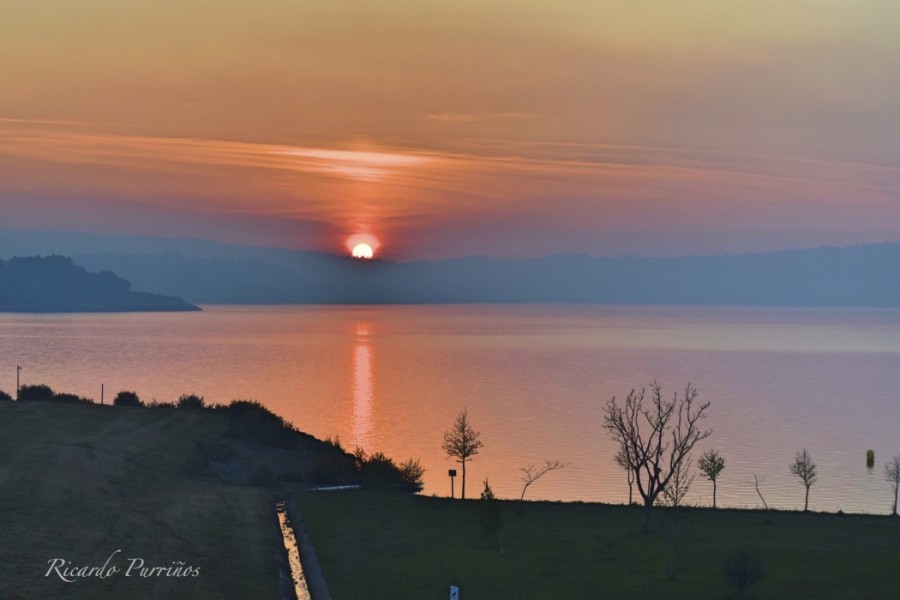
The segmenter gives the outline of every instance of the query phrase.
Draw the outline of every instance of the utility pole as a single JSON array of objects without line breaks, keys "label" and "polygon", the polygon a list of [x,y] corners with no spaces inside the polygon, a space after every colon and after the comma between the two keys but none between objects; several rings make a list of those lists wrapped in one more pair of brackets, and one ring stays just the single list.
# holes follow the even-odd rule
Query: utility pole
[{"label": "utility pole", "polygon": [[20,388],[20,373],[22,369],[21,365],[17,365],[17,383],[16,394],[16,398],[17,402],[19,400]]}]

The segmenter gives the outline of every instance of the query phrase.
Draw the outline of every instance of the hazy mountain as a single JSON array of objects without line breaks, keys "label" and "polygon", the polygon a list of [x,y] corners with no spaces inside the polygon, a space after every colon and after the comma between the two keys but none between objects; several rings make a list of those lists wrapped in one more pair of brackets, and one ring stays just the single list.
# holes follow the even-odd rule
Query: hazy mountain
[{"label": "hazy mountain", "polygon": [[178,298],[148,293],[131,291],[131,283],[109,271],[90,273],[74,264],[71,259],[59,256],[14,258],[8,261],[0,261],[0,312],[111,312],[178,311],[200,310]]},{"label": "hazy mountain", "polygon": [[825,306],[900,306],[900,243],[864,245],[845,248],[819,248],[733,256],[650,258],[635,256],[593,258],[582,254],[564,254],[535,259],[504,260],[479,257],[419,262],[361,261],[319,253],[233,246],[200,240],[90,236],[81,234],[18,234],[11,236],[0,234],[0,257],[26,248],[37,252],[39,243],[73,256],[77,263],[91,270],[111,270],[132,281],[136,287],[201,303],[404,303],[539,302]]}]

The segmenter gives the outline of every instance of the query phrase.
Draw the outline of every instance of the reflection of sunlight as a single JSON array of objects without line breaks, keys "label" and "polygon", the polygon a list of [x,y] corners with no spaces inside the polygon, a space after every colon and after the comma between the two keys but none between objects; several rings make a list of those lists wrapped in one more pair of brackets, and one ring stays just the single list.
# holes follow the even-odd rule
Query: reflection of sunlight
[{"label": "reflection of sunlight", "polygon": [[372,413],[373,405],[372,364],[371,349],[366,338],[368,334],[368,326],[360,323],[357,327],[357,340],[353,356],[353,416],[352,421],[353,445],[361,447],[371,452],[372,421],[373,417]]}]

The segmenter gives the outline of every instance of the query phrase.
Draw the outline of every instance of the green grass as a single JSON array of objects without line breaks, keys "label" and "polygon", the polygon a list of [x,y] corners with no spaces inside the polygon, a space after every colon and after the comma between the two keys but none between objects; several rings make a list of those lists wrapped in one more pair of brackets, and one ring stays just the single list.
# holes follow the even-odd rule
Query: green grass
[{"label": "green grass", "polygon": [[642,510],[638,508],[590,504],[503,502],[502,556],[497,543],[489,544],[483,537],[478,518],[479,502],[363,493],[297,493],[297,503],[312,537],[326,579],[335,599],[374,598],[408,599],[447,598],[450,584],[458,585],[465,600],[509,598],[649,598],[721,599],[735,596],[721,571],[725,556],[743,548],[760,557],[767,572],[764,580],[748,589],[749,598],[891,598],[900,593],[900,520],[887,517],[696,509],[682,510],[680,546],[676,557],[676,577],[668,579],[668,518],[662,509],[655,513],[650,533],[639,533]]},{"label": "green grass", "polygon": [[[184,476],[181,464],[194,442],[217,438],[228,424],[224,416],[202,411],[0,402],[0,598],[245,598],[277,598],[275,551],[277,539],[268,489],[234,486]],[[127,566],[127,558],[142,557],[149,566],[170,566],[178,560],[201,569],[198,578],[142,578],[118,575],[104,580],[93,578],[66,584],[54,576],[45,577],[49,559],[63,558],[79,565],[100,565],[117,549],[123,550],[117,564]]]}]

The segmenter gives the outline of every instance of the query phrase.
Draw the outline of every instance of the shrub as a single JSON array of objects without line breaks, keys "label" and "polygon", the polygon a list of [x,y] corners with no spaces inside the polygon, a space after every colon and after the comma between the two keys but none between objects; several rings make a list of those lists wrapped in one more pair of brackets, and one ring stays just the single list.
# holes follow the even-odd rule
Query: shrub
[{"label": "shrub", "polygon": [[870,449],[866,451],[866,459],[867,467],[871,467],[870,468],[874,467],[875,457],[875,455],[874,450]]},{"label": "shrub", "polygon": [[735,553],[727,557],[723,565],[723,570],[727,579],[736,589],[738,593],[738,597],[744,597],[744,593],[746,588],[762,579],[765,574],[763,566],[760,560],[754,555],[744,551]]},{"label": "shrub", "polygon": [[180,396],[177,402],[177,408],[200,409],[205,407],[204,397],[193,394],[185,394]]},{"label": "shrub", "polygon": [[420,463],[418,459],[410,458],[399,466],[401,484],[402,490],[414,493],[421,492],[424,486],[423,480],[425,469]]},{"label": "shrub", "polygon": [[9,394],[2,390],[0,390],[0,401],[13,401],[14,399]]},{"label": "shrub", "polygon": [[135,392],[131,391],[120,391],[115,398],[113,404],[116,406],[123,406],[142,407],[143,403]]},{"label": "shrub", "polygon": [[320,454],[315,460],[311,468],[310,478],[313,483],[324,485],[343,485],[359,483],[359,477],[354,458],[348,454],[331,451]]},{"label": "shrub", "polygon": [[74,394],[66,393],[59,393],[53,395],[52,400],[55,402],[75,404],[81,403],[82,404],[91,404],[94,402],[90,399],[78,396]]},{"label": "shrub", "polygon": [[19,391],[19,401],[47,401],[52,400],[54,396],[54,392],[49,386],[41,384],[35,385],[26,385],[21,387]]},{"label": "shrub", "polygon": [[230,437],[252,441],[261,444],[280,448],[291,449],[295,448],[297,435],[294,428],[281,417],[275,414],[258,402],[245,400],[234,400],[228,407],[229,428],[226,435]]}]

